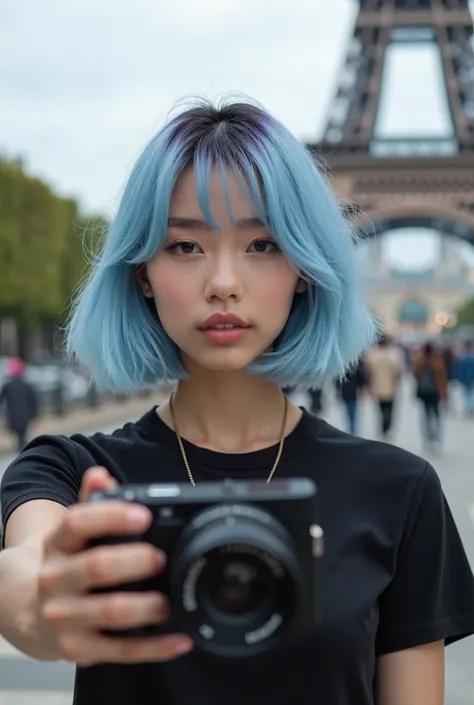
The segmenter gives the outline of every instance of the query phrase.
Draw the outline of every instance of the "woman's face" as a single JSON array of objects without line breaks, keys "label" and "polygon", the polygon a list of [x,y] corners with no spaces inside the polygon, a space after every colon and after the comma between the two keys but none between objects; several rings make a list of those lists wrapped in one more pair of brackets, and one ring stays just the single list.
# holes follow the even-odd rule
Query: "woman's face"
[{"label": "woman's face", "polygon": [[177,183],[170,206],[169,225],[164,246],[137,276],[144,294],[154,299],[160,320],[167,333],[180,349],[185,368],[190,371],[197,366],[216,371],[233,371],[245,368],[270,347],[286,323],[295,292],[303,292],[307,286],[280,251],[272,235],[255,217],[250,203],[234,174],[227,173],[231,219],[228,212],[219,174],[214,169],[211,175],[209,200],[211,213],[221,232],[215,231],[206,221],[200,209],[195,191],[194,172],[189,168]]}]

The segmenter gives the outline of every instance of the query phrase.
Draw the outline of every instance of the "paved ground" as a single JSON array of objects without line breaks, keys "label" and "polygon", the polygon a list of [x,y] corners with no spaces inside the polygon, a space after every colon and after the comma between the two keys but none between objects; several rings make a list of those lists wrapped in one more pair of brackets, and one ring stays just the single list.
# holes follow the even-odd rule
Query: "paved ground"
[{"label": "paved ground", "polygon": [[[474,422],[463,419],[459,409],[459,400],[455,397],[453,410],[446,419],[445,430],[445,445],[442,457],[430,459],[437,468],[464,541],[472,566],[474,562]],[[63,664],[45,664],[31,660],[14,651],[7,643],[0,638],[0,705],[70,705],[72,701],[71,690],[74,669]],[[472,705],[474,689],[474,637],[449,647],[447,651],[447,690],[446,705]],[[397,412],[397,443],[416,453],[423,454],[418,434],[418,411],[411,399],[410,389],[406,387],[403,401]],[[360,435],[372,437],[375,426],[375,418],[372,404],[368,400],[364,404],[360,428]],[[326,416],[329,420],[339,426],[343,426],[343,418],[340,409],[331,401]],[[8,461],[7,457],[0,459],[0,476]]]}]

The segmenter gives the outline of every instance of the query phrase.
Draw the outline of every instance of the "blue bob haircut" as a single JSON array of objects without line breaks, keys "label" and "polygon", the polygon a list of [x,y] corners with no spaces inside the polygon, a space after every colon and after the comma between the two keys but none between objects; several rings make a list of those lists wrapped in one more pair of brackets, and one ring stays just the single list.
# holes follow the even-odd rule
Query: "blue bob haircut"
[{"label": "blue bob haircut", "polygon": [[150,260],[162,246],[166,235],[170,200],[177,181],[188,167],[194,168],[198,200],[204,216],[213,228],[208,196],[211,167],[219,168],[224,180],[227,169],[232,169],[245,187],[258,216],[275,236],[283,252],[308,284],[305,294],[296,294],[287,322],[272,349],[249,367],[250,372],[263,374],[279,384],[301,384],[307,387],[318,387],[328,380],[342,377],[375,340],[376,326],[367,308],[364,282],[358,272],[355,237],[321,171],[308,151],[275,119],[261,108],[250,103],[225,101],[216,106],[206,101],[199,101],[170,120],[149,143],[139,157],[126,185],[116,216],[82,286],[74,299],[66,332],[66,351],[88,369],[98,388],[127,395],[159,383],[186,377],[179,350],[164,330],[152,301],[145,298],[136,280],[136,269]]}]

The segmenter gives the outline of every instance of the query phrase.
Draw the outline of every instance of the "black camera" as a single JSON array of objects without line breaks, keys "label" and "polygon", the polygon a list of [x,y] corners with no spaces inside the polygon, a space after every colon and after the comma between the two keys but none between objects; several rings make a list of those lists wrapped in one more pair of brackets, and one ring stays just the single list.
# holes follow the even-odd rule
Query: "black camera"
[{"label": "black camera", "polygon": [[189,634],[197,646],[214,655],[236,657],[252,655],[274,647],[290,635],[313,628],[318,618],[318,558],[322,556],[323,533],[317,521],[315,484],[309,478],[275,480],[270,483],[258,481],[205,482],[196,486],[181,484],[123,485],[109,491],[92,493],[91,502],[124,501],[146,505],[153,512],[153,520],[148,530],[141,536],[108,537],[94,541],[94,545],[113,544],[141,540],[148,541],[166,553],[168,560],[165,571],[143,582],[119,586],[123,590],[156,590],[168,596],[171,607],[170,617],[165,624],[111,633],[132,636],[181,632]]}]

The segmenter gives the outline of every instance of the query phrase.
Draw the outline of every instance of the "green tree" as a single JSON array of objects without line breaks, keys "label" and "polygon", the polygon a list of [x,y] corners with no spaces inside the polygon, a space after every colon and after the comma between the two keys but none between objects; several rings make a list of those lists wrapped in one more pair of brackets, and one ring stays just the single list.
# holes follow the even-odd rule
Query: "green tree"
[{"label": "green tree", "polygon": [[0,159],[0,317],[14,318],[21,330],[45,321],[50,325],[60,325],[64,322],[70,298],[85,273],[90,255],[107,226],[106,221],[99,216],[87,217],[81,213],[75,200],[61,197],[54,193],[51,188],[40,179],[28,176],[20,163]]},{"label": "green tree", "polygon": [[474,297],[464,303],[459,309],[457,313],[457,325],[474,325]]}]

